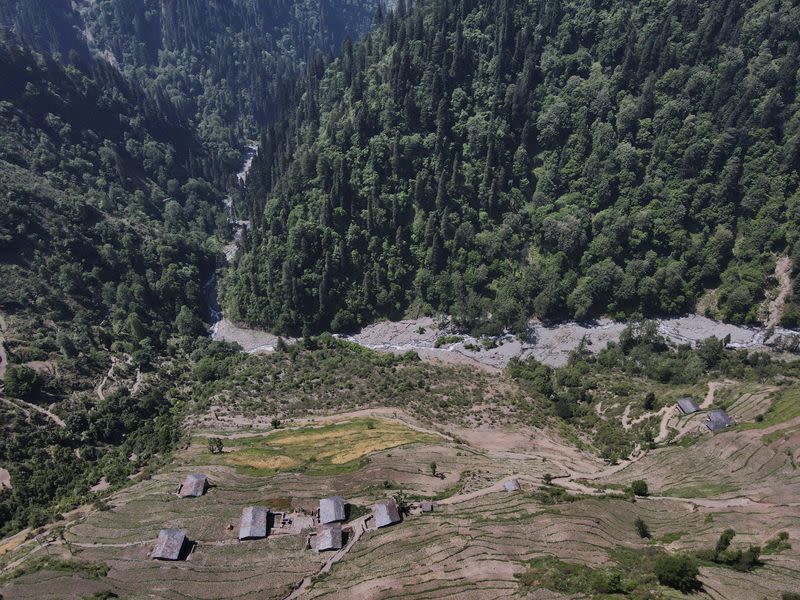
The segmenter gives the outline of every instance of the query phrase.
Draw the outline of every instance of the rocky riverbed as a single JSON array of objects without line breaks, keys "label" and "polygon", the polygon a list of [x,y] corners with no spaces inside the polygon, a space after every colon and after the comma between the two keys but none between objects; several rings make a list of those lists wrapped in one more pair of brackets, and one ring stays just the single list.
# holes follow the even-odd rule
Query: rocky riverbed
[{"label": "rocky riverbed", "polygon": [[[531,357],[552,367],[565,365],[570,353],[578,347],[585,337],[589,351],[598,352],[611,341],[617,341],[627,323],[603,319],[588,323],[567,322],[555,324],[531,323],[529,341],[522,341],[512,335],[480,339],[460,333],[439,320],[428,317],[391,322],[383,321],[369,325],[356,334],[340,337],[375,350],[396,353],[416,351],[424,358],[478,365],[491,369],[502,369],[514,357],[525,359]],[[800,333],[788,330],[744,327],[723,323],[698,315],[658,320],[659,332],[675,344],[694,343],[712,336],[723,339],[730,335],[728,347],[761,350],[774,350],[793,337],[800,340]],[[216,339],[239,343],[247,353],[273,352],[278,337],[268,332],[238,326],[223,318],[213,327],[212,336]]]}]

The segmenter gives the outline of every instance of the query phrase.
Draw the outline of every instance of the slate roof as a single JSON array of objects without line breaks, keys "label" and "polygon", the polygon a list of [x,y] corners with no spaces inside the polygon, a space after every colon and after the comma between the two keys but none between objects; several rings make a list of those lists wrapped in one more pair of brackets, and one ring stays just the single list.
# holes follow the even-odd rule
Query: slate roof
[{"label": "slate roof", "polygon": [[186,540],[186,532],[182,530],[170,529],[161,529],[150,558],[162,560],[177,560],[179,559]]},{"label": "slate roof", "polygon": [[331,550],[340,550],[343,546],[343,540],[342,527],[339,523],[319,526],[317,530],[317,551],[319,552]]},{"label": "slate roof", "polygon": [[325,498],[320,500],[319,513],[319,522],[322,524],[326,524],[344,520],[346,518],[345,511],[345,499],[340,496],[332,496],[334,497]]},{"label": "slate roof", "polygon": [[504,485],[505,490],[511,492],[520,490],[520,485],[518,479],[512,479],[505,482]]},{"label": "slate roof", "polygon": [[716,409],[708,412],[708,420],[706,425],[710,431],[715,432],[726,428],[733,424],[733,421],[729,415],[722,409]]},{"label": "slate roof", "polygon": [[239,540],[255,539],[267,537],[267,527],[268,511],[266,508],[258,506],[251,506],[243,509],[240,521],[239,536]]},{"label": "slate roof", "polygon": [[207,475],[203,474],[189,474],[186,477],[179,491],[179,495],[182,497],[198,497],[203,495],[207,489],[208,481]]},{"label": "slate roof", "polygon": [[689,397],[686,397],[678,399],[677,404],[680,411],[684,414],[691,414],[700,410],[700,408],[693,398]]},{"label": "slate roof", "polygon": [[379,528],[387,526],[400,522],[401,519],[398,507],[394,500],[390,500],[378,503],[373,506],[372,510],[376,528]]}]

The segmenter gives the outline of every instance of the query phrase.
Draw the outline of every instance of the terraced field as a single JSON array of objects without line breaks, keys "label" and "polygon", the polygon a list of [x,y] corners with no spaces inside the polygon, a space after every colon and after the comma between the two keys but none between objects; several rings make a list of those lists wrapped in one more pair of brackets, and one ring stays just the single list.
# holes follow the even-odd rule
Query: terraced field
[{"label": "terraced field", "polygon": [[[780,419],[792,414],[794,395],[748,390],[722,398],[734,416],[750,414],[773,415],[718,434],[700,434],[689,444],[676,443],[645,452],[633,461],[611,467],[552,432],[524,426],[439,424],[435,430],[396,409],[370,409],[344,415],[285,423],[285,429],[274,431],[234,428],[196,430],[192,441],[166,470],[110,497],[106,505],[75,514],[47,537],[27,542],[1,559],[0,595],[7,599],[80,598],[111,590],[123,598],[285,598],[304,580],[309,581],[298,598],[502,598],[524,594],[518,578],[533,558],[549,556],[595,568],[616,567],[620,547],[634,554],[650,547],[692,551],[713,546],[724,528],[736,529],[736,545],[761,544],[785,530],[796,547],[764,558],[764,565],[747,574],[717,567],[702,567],[703,591],[694,597],[720,599],[780,598],[780,592],[795,589],[800,578],[800,472],[800,418]],[[314,511],[319,498],[339,493],[363,508],[400,490],[410,498],[433,498],[439,502],[434,513],[408,516],[400,525],[365,533],[326,573],[317,576],[327,557],[306,549],[306,532],[276,533],[265,540],[239,542],[236,537],[242,507],[257,504],[301,514]],[[161,527],[184,528],[196,546],[185,562],[161,563],[147,557]],[[297,461],[291,468],[259,470],[223,461],[242,449],[259,458],[281,455]],[[190,472],[208,473],[211,487],[204,497],[183,500],[174,494],[178,483]],[[602,488],[614,492],[638,478],[647,479],[654,497],[637,499],[603,496]],[[12,578],[15,565],[32,565],[42,555],[86,563],[84,568],[33,568]],[[570,492],[554,504],[539,492],[547,472]],[[211,455],[207,450],[208,436],[222,436],[227,454]],[[548,589],[525,591],[538,600],[565,597]],[[522,491],[504,492],[502,483],[512,476],[521,480]],[[638,517],[648,524],[652,539],[641,539],[634,524]],[[89,576],[94,565],[109,566],[106,576]],[[325,461],[322,469],[309,460],[314,448]],[[653,583],[663,598],[681,597]],[[435,462],[441,477],[431,476],[429,463]]]},{"label": "terraced field", "polygon": [[[637,535],[633,522],[639,516],[649,523],[655,540],[680,534],[679,540],[670,544],[675,548],[713,545],[720,531],[728,526],[740,528],[743,516],[752,522],[755,530],[787,527],[789,519],[762,513],[743,513],[738,510],[715,513],[670,500],[631,503],[627,501],[591,499],[553,506],[543,506],[524,493],[499,492],[462,504],[442,507],[440,511],[408,520],[400,526],[368,534],[344,560],[336,565],[328,577],[315,583],[309,595],[314,598],[507,598],[520,590],[516,576],[523,571],[525,561],[541,555],[555,555],[563,559],[593,566],[614,566],[611,556],[618,547],[640,549],[649,545]],[[740,576],[738,587],[719,581],[731,570],[709,569],[704,574],[711,584],[706,592],[695,597],[730,598],[778,597],[775,592],[790,590],[797,580],[797,554],[768,558],[766,566],[755,572]],[[741,530],[741,541],[763,542],[757,535]],[[536,598],[563,597],[543,590]]]}]

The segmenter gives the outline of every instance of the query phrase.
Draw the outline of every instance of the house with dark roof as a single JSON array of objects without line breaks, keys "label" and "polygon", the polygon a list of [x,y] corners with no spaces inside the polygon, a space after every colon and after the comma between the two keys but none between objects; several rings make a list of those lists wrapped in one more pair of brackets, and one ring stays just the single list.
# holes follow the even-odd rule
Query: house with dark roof
[{"label": "house with dark roof", "polygon": [[268,509],[258,506],[251,506],[243,509],[240,521],[239,536],[239,540],[247,540],[263,538],[267,536],[268,528]]},{"label": "house with dark roof", "polygon": [[505,490],[509,492],[517,491],[521,490],[519,482],[517,479],[512,479],[505,482],[504,485]]},{"label": "house with dark roof", "polygon": [[188,474],[177,492],[182,497],[198,497],[204,495],[208,487],[208,476],[204,474]]},{"label": "house with dark roof", "polygon": [[343,535],[342,528],[340,523],[335,523],[331,524],[318,526],[316,538],[316,548],[318,552],[334,550],[340,550],[343,546]]},{"label": "house with dark roof", "polygon": [[319,505],[319,520],[320,524],[327,524],[337,522],[344,521],[346,517],[345,510],[345,499],[339,495],[327,498],[321,499]]},{"label": "house with dark roof", "polygon": [[722,409],[716,409],[709,412],[706,424],[706,427],[712,432],[720,431],[732,425],[734,420]]},{"label": "house with dark roof", "polygon": [[372,514],[376,528],[382,528],[400,522],[401,518],[397,503],[393,500],[389,500],[375,504],[372,509]]},{"label": "house with dark roof", "polygon": [[159,535],[151,555],[152,559],[176,561],[180,559],[186,543],[186,532],[182,530],[172,529],[161,529]]},{"label": "house with dark roof", "polygon": [[691,414],[700,410],[699,406],[693,398],[689,397],[685,397],[677,400],[677,406],[680,411],[685,415]]}]

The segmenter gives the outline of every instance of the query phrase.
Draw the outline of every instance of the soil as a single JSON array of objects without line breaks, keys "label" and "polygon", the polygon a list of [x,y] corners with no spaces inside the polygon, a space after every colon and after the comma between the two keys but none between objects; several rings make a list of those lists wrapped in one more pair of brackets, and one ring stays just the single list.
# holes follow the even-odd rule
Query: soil
[{"label": "soil", "polygon": [[791,295],[792,289],[791,272],[792,268],[791,259],[787,256],[782,256],[776,261],[775,276],[778,282],[777,296],[768,303],[768,314],[766,326],[777,327],[780,322],[786,302]]},{"label": "soil", "polygon": [[11,477],[9,471],[4,468],[0,468],[0,489],[7,488],[12,489]]}]

